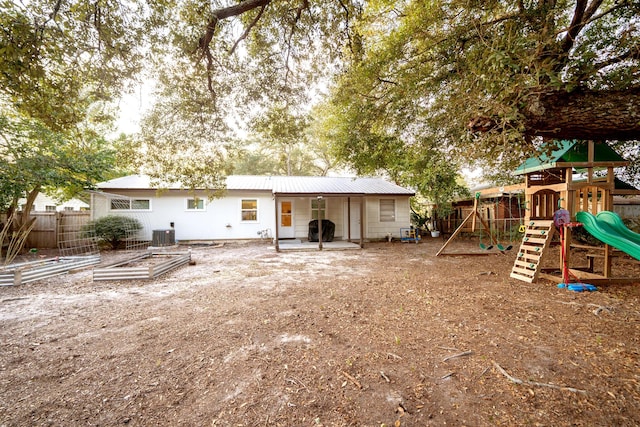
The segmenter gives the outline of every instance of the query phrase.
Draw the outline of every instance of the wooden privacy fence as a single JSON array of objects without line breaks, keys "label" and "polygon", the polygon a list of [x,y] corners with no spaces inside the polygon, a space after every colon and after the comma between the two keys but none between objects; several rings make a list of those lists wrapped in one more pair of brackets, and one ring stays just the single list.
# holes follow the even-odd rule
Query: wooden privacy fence
[{"label": "wooden privacy fence", "polygon": [[36,218],[35,226],[28,238],[26,243],[25,248],[57,248],[73,241],[82,240],[82,229],[90,220],[90,211],[69,211],[53,212],[37,211],[30,214],[31,218]]}]

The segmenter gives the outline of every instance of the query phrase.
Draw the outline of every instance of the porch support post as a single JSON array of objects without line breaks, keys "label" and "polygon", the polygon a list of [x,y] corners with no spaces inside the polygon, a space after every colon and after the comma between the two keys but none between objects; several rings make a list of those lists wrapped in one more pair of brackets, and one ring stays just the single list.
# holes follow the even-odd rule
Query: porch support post
[{"label": "porch support post", "polygon": [[[323,200],[322,194],[317,196],[318,204],[318,239],[319,243],[318,245],[318,249],[321,250],[323,249],[322,234],[323,234],[322,221],[323,219],[321,213],[322,212],[321,205],[320,201]],[[325,204],[325,208],[326,210],[326,206]]]},{"label": "porch support post", "polygon": [[278,197],[275,193],[274,195],[275,207],[275,223],[274,221],[275,229],[274,235],[275,237],[275,248],[276,252],[280,252],[279,243],[279,235],[278,231],[279,229],[278,224],[279,226],[278,207],[278,201],[279,203]]},{"label": "porch support post", "polygon": [[350,222],[351,216],[351,197],[347,197],[347,241],[351,242],[351,220]]},{"label": "porch support post", "polygon": [[364,210],[365,198],[361,195],[360,212],[360,247],[364,249],[364,220],[365,222],[364,214]]}]

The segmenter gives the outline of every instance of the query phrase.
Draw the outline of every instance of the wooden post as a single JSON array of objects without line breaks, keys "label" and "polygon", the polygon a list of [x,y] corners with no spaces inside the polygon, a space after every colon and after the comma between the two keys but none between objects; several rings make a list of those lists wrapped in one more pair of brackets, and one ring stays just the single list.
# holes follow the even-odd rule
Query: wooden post
[{"label": "wooden post", "polygon": [[524,222],[527,223],[531,220],[531,211],[533,208],[533,202],[531,192],[529,188],[529,176],[527,173],[525,176],[524,195],[523,199],[524,209]]},{"label": "wooden post", "polygon": [[364,209],[365,199],[362,195],[361,197],[360,208],[360,247],[364,249]]},{"label": "wooden post", "polygon": [[[608,211],[613,210],[613,192],[615,189],[615,177],[613,167],[608,167],[607,172],[607,188],[603,192],[601,200],[603,205],[603,210]],[[612,248],[608,244],[604,244],[604,258],[603,275],[607,278],[611,277],[612,253]]]},{"label": "wooden post", "polygon": [[320,203],[323,199],[322,195],[318,195],[317,198],[318,204],[317,202],[318,210],[318,239],[319,243],[318,245],[318,249],[321,250],[323,249],[322,234],[322,221],[323,219],[321,215],[322,210],[321,209],[321,203]]},{"label": "wooden post", "polygon": [[274,232],[275,240],[275,246],[276,252],[280,252],[279,243],[279,232],[278,234],[279,226],[278,205],[279,200],[277,195],[274,196],[275,202],[275,234]]},{"label": "wooden post", "polygon": [[347,241],[351,242],[351,221],[350,223],[351,215],[351,197],[347,197]]}]

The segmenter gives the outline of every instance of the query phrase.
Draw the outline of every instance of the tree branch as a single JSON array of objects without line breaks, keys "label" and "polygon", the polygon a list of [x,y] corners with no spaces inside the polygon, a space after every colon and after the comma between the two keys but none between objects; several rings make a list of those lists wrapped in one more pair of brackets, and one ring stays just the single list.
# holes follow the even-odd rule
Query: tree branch
[{"label": "tree branch", "polygon": [[238,38],[229,52],[231,54],[233,54],[239,43],[247,37],[253,27],[255,26],[262,16],[266,8],[266,5],[263,5],[257,15],[254,19],[247,27],[241,36]]},{"label": "tree branch", "polygon": [[302,12],[309,7],[309,0],[302,0],[301,4],[300,4],[296,10],[296,14],[293,21],[291,25],[291,30],[288,37],[287,42],[287,51],[285,65],[286,69],[285,82],[287,81],[290,73],[289,60],[292,48],[291,42],[296,26],[302,15]]},{"label": "tree branch", "polygon": [[215,10],[212,12],[210,20],[205,29],[205,32],[199,41],[199,49],[203,51],[207,50],[213,37],[214,36],[218,21],[241,15],[251,10],[261,7],[267,6],[273,0],[246,0],[237,4],[227,7]]},{"label": "tree branch", "polygon": [[[523,117],[524,135],[539,136],[557,139],[629,140],[640,140],[640,123],[637,119],[640,102],[640,87],[617,91],[613,90],[598,91],[586,90],[577,90],[571,93],[563,91],[545,91],[531,94],[526,103],[528,107],[520,111]],[[479,133],[504,131],[504,125],[497,116],[478,116],[471,119],[467,126],[470,131]]]},{"label": "tree branch", "polygon": [[[245,37],[248,32],[262,15],[264,8],[273,0],[246,0],[237,4],[220,9],[214,10],[202,36],[199,41],[197,50],[201,50],[200,60],[206,57],[207,67],[207,79],[208,89],[215,97],[215,91],[213,87],[213,79],[212,75],[213,65],[213,55],[211,54],[210,45],[216,32],[218,21],[241,15],[256,8],[262,8],[258,16],[243,35],[241,39]],[[232,52],[236,49],[237,41],[232,48]]]},{"label": "tree branch", "polygon": [[346,16],[345,20],[346,22],[346,29],[347,41],[349,48],[349,49],[353,54],[354,50],[354,49],[349,28],[350,15],[349,12],[347,5],[342,1],[344,0],[339,0],[340,5],[344,11],[344,12]]},{"label": "tree branch", "polygon": [[585,12],[588,4],[588,0],[578,0],[575,7],[574,12],[571,23],[564,38],[562,45],[562,52],[568,52],[572,47],[574,43],[576,37],[584,26],[584,22]]},{"label": "tree branch", "polygon": [[617,56],[607,59],[607,60],[594,65],[595,70],[601,70],[609,66],[619,63],[628,59],[640,60],[640,50],[629,50]]},{"label": "tree branch", "polygon": [[616,3],[610,8],[597,15],[592,15],[588,21],[584,23],[586,25],[607,15],[618,9],[622,8],[623,7],[629,6],[629,2],[628,0],[624,0]]}]

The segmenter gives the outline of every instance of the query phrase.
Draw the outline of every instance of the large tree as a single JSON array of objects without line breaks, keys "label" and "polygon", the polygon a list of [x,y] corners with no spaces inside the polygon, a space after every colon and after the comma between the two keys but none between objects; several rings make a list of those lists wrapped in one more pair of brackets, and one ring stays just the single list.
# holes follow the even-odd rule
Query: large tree
[{"label": "large tree", "polygon": [[140,70],[142,57],[141,50],[147,14],[145,3],[123,2],[116,0],[103,0],[92,2],[80,0],[32,1],[0,0],[0,97],[20,114],[26,117],[38,120],[53,131],[66,130],[85,120],[88,108],[98,102],[118,98],[128,81]]},{"label": "large tree", "polygon": [[336,103],[357,111],[357,123],[384,135],[401,135],[409,152],[415,153],[416,142],[431,147],[438,144],[447,149],[452,158],[478,160],[488,168],[510,168],[532,152],[543,138],[631,140],[640,138],[640,71],[640,48],[637,25],[640,3],[629,1],[524,1],[411,1],[399,10],[382,1],[364,19],[369,36],[362,53],[354,56],[352,68],[342,77],[333,97]]},{"label": "large tree", "polygon": [[[154,3],[151,20],[165,27],[163,42],[153,46],[154,57],[150,58],[158,88],[155,96],[157,103],[143,122],[142,142],[146,171],[159,178],[164,175],[192,186],[216,186],[230,165],[240,172],[270,170],[282,173],[310,173],[308,166],[312,160],[301,146],[305,136],[302,119],[308,111],[308,105],[320,81],[330,75],[342,53],[342,45],[349,40],[352,14],[359,8],[347,1],[312,2],[295,0],[257,1],[249,0],[224,7],[217,3],[207,5],[196,2]],[[271,165],[244,162],[252,156],[247,150],[257,134],[261,139],[262,153],[277,155]],[[185,153],[198,153],[194,160],[202,167],[183,167],[184,161],[172,161],[175,156],[183,158]],[[205,169],[218,176],[213,179],[201,179]],[[244,141],[237,138],[237,130],[249,135]],[[324,164],[316,173],[327,172]],[[279,161],[280,154],[284,154],[283,162]]]},{"label": "large tree", "polygon": [[[141,53],[146,6],[142,3],[102,0],[95,2],[68,0],[22,2],[11,0],[0,0],[0,159],[3,163],[2,188],[6,190],[5,199],[12,201],[9,208],[15,208],[16,197],[26,196],[29,201],[42,189],[57,187],[68,194],[90,184],[113,168],[111,150],[107,149],[104,137],[115,117],[109,102],[119,98],[126,85],[140,69],[142,57]],[[27,202],[26,216],[30,206]]]},{"label": "large tree", "polygon": [[[214,129],[208,143],[220,144],[203,163],[182,170],[193,173],[221,164],[230,118],[246,122],[275,103],[300,106],[314,99],[312,89],[329,76],[340,76],[333,93],[337,112],[350,119],[365,141],[342,138],[345,143],[377,148],[375,157],[396,150],[413,159],[441,145],[446,156],[492,162],[519,158],[540,138],[638,139],[638,21],[640,4],[633,0],[442,1],[416,0],[248,0],[237,2],[177,2],[173,0],[138,2],[59,0],[55,3],[35,2],[25,6],[11,0],[2,0],[3,46],[2,87],[17,107],[55,127],[76,122],[86,101],[111,95],[109,88],[119,89],[123,76],[137,71],[143,30],[148,29],[149,41],[161,41],[150,48],[148,64],[166,76],[161,91],[171,88],[188,103],[174,102],[168,113],[197,111],[200,129]],[[145,138],[147,154],[169,153],[177,141],[190,142],[189,132],[175,133],[175,120],[169,133],[150,129]],[[199,131],[196,143],[181,152],[198,152],[198,144],[207,137]],[[204,87],[207,93],[191,94],[187,88]],[[68,92],[70,102],[54,103]],[[147,123],[160,123],[163,112]],[[170,165],[166,158],[154,164]],[[381,164],[384,169],[398,168]]]},{"label": "large tree", "polygon": [[[436,140],[447,147],[447,153],[458,158],[479,159],[491,163],[519,160],[530,152],[540,138],[635,140],[640,138],[639,38],[638,20],[640,4],[632,0],[555,0],[519,1],[420,0],[406,1],[377,0],[365,3],[338,1],[248,0],[206,13],[207,23],[201,26],[196,49],[213,77],[220,70],[214,54],[245,39],[253,63],[263,64],[262,70],[280,70],[283,83],[293,70],[291,58],[331,46],[340,53],[347,66],[334,93],[337,105],[357,105],[359,110],[357,126],[368,130],[384,146],[393,138],[401,138],[404,148],[427,143],[431,148]],[[242,30],[233,34],[225,23],[232,17],[241,17]],[[315,34],[324,38],[314,43],[309,36]],[[215,79],[209,77],[210,88],[215,91]],[[350,139],[347,144],[362,144]]]},{"label": "large tree", "polygon": [[[0,227],[2,237],[28,234],[29,213],[36,196],[42,191],[69,196],[106,177],[115,169],[113,152],[104,137],[115,116],[108,103],[119,97],[126,83],[140,69],[145,10],[145,3],[104,0],[89,2],[81,0],[32,1],[0,0],[0,208],[6,211],[9,226]],[[27,198],[21,214],[17,216],[18,200],[23,197]],[[12,248],[19,250],[20,244],[13,244]]]}]

